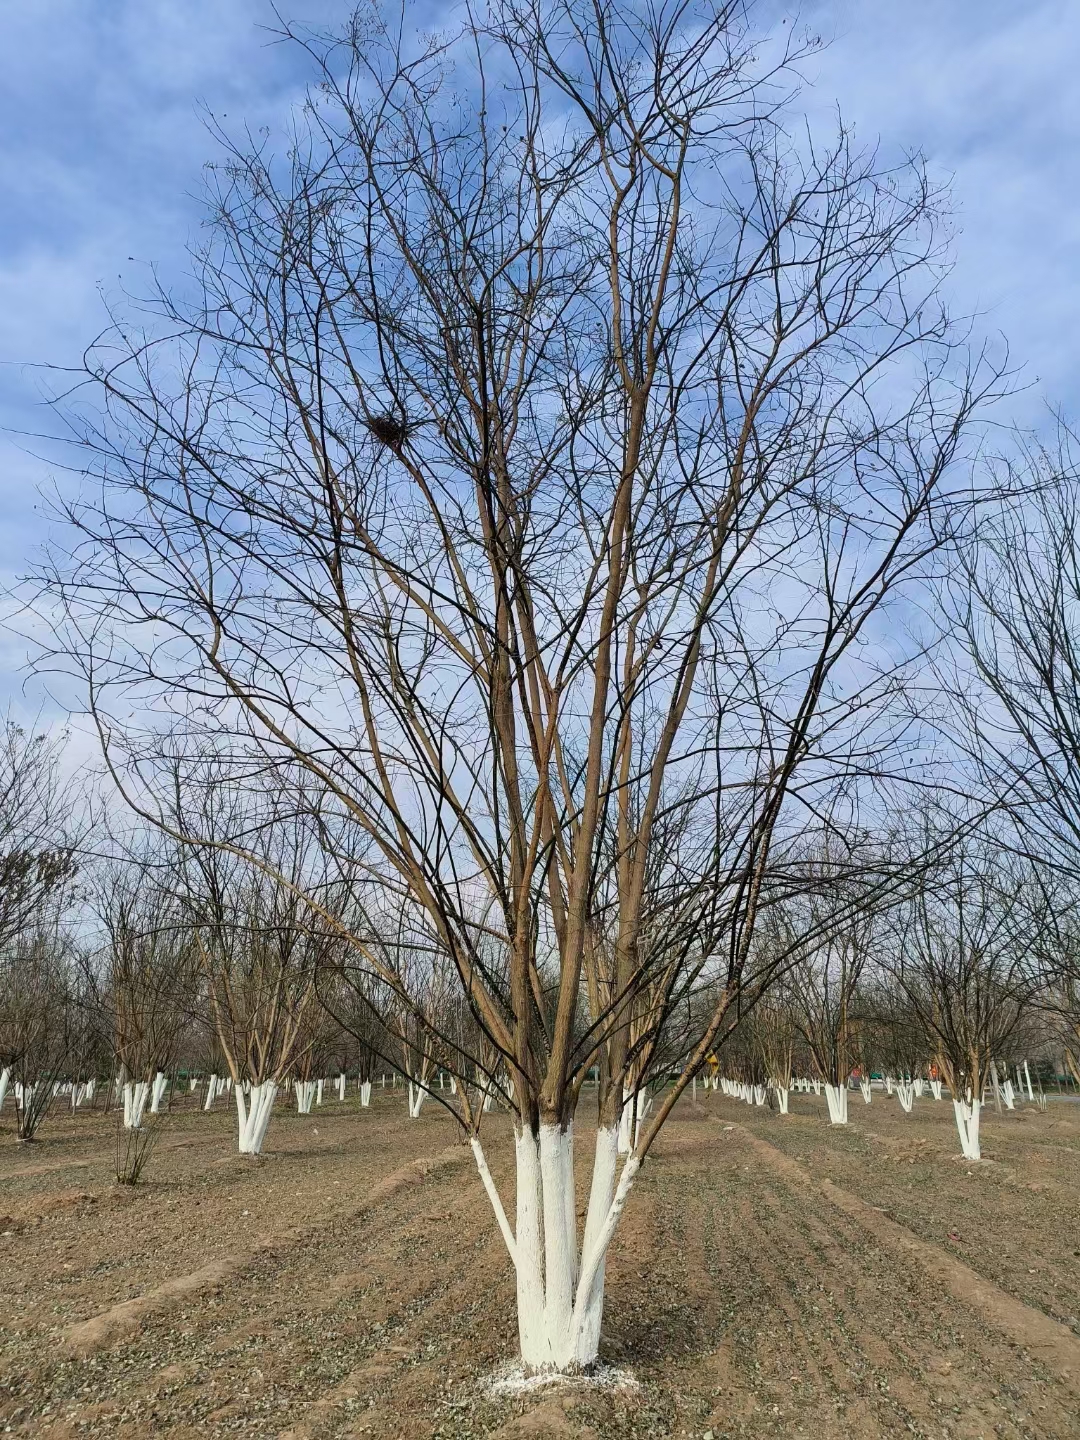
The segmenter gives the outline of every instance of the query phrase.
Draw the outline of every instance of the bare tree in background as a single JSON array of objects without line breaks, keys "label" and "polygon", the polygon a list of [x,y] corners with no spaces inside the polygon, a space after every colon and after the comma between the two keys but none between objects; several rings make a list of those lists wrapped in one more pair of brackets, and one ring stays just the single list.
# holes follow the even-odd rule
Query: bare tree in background
[{"label": "bare tree in background", "polygon": [[798,1031],[789,1007],[779,997],[771,997],[755,1010],[755,1034],[768,1083],[776,1097],[777,1105],[782,1116],[789,1113],[789,1101],[792,1084],[792,1069]]},{"label": "bare tree in background", "polygon": [[1043,890],[1028,863],[1009,855],[990,842],[973,837],[957,848],[938,876],[900,915],[894,945],[894,971],[926,1035],[931,1039],[952,1099],[962,1152],[967,1159],[981,1159],[980,1129],[981,1103],[995,1057],[1007,1055],[1043,983],[1035,939],[1046,922]]},{"label": "bare tree in background", "polygon": [[169,1071],[176,1062],[180,1042],[194,1005],[197,973],[196,951],[191,932],[176,898],[153,872],[152,857],[144,857],[144,862],[107,870],[99,883],[97,909],[106,937],[96,974],[97,1008],[106,1015],[119,1068],[125,1129],[139,1129],[149,1102],[152,1113],[158,1113]]},{"label": "bare tree in background", "polygon": [[1061,1016],[1067,1037],[1066,1062],[1080,1084],[1080,948],[1072,941],[1077,929],[1076,877],[1080,861],[1080,474],[1075,455],[1076,439],[1063,427],[1055,449],[1031,441],[1024,453],[1005,467],[1011,487],[1024,493],[1024,504],[1001,505],[982,514],[965,554],[959,581],[950,592],[951,616],[965,642],[966,665],[958,664],[951,687],[958,720],[953,738],[967,751],[989,794],[997,798],[1013,821],[1015,849],[1054,878],[1045,882],[1053,897],[1042,938],[1049,1006]]},{"label": "bare tree in background", "polygon": [[[872,911],[857,912],[835,928],[813,913],[815,907],[812,903],[805,922],[808,937],[797,947],[796,958],[782,981],[790,1019],[806,1048],[825,1089],[830,1121],[834,1126],[848,1123],[848,1082],[854,1059],[855,999],[862,974],[870,957],[875,921]],[[798,925],[801,921],[791,917],[787,923]]]},{"label": "bare tree in background", "polygon": [[[912,655],[884,610],[946,562],[965,485],[968,426],[1000,376],[967,356],[936,295],[944,255],[939,196],[917,163],[888,169],[843,133],[810,146],[791,102],[797,56],[754,32],[745,4],[497,0],[457,32],[415,43],[362,9],[339,40],[298,34],[319,80],[286,155],[235,147],[218,171],[211,237],[198,259],[200,304],[158,298],[167,339],[120,323],[86,357],[86,376],[103,409],[70,410],[99,492],[71,508],[72,552],[57,557],[51,595],[67,610],[66,653],[86,681],[107,757],[132,804],[171,825],[160,697],[228,765],[306,772],[329,850],[365,839],[363,920],[349,934],[390,1001],[420,1002],[373,941],[386,917],[403,911],[431,954],[446,957],[483,1033],[504,1060],[516,1129],[516,1222],[491,1181],[475,1129],[472,1143],[517,1275],[520,1351],[528,1368],[578,1369],[597,1360],[607,1248],[637,1172],[679,1095],[753,997],[743,980],[755,924],[778,867],[797,889],[801,832],[849,824],[873,788],[903,774],[906,733],[896,705]],[[617,1167],[620,1115],[665,1036],[692,1014],[699,1026],[680,1038],[678,1075]],[[577,1232],[572,1150],[583,1081],[598,1071],[594,1166],[583,1236]],[[184,836],[244,853],[243,833]],[[143,704],[157,707],[147,731],[130,720]]]},{"label": "bare tree in background", "polygon": [[281,1083],[302,1066],[305,1053],[318,1039],[316,984],[319,967],[339,958],[344,930],[327,883],[325,865],[305,833],[280,806],[280,796],[260,789],[225,791],[219,766],[199,763],[203,781],[201,812],[179,804],[171,817],[177,835],[220,839],[229,825],[244,825],[248,850],[244,859],[226,845],[191,844],[176,857],[176,884],[206,988],[208,1006],[219,1049],[229,1070],[238,1117],[239,1153],[260,1155]]},{"label": "bare tree in background", "polygon": [[90,1036],[87,1005],[79,986],[72,942],[55,921],[24,932],[6,951],[0,973],[0,1062],[9,1076],[14,1101],[17,1140],[32,1141],[52,1105],[59,1085],[66,1080],[78,1083]]},{"label": "bare tree in background", "polygon": [[63,738],[28,731],[8,719],[0,722],[0,949],[7,945],[24,930],[40,927],[44,912],[57,900],[76,872],[76,849],[70,799],[62,794],[58,768]]}]

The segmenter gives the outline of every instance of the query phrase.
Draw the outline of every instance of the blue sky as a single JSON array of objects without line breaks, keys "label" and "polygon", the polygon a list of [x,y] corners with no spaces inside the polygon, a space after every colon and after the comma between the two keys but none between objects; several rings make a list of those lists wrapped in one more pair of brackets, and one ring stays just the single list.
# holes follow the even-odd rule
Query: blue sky
[{"label": "blue sky", "polygon": [[[183,272],[185,242],[197,232],[202,165],[215,154],[201,111],[207,108],[229,125],[279,125],[301,97],[306,74],[293,54],[271,42],[272,10],[265,0],[8,0],[0,5],[0,427],[32,430],[43,424],[35,362],[72,363],[103,323],[102,296],[143,289],[151,261],[166,278]],[[865,141],[881,136],[888,152],[921,148],[939,175],[952,176],[960,232],[952,290],[957,306],[983,311],[982,327],[1004,332],[1033,385],[1014,405],[1018,419],[1036,419],[1047,400],[1080,414],[1080,85],[1080,6],[1063,0],[888,0],[820,0],[802,7],[801,19],[831,42],[807,69],[817,86],[808,98],[810,113],[826,125],[836,104]],[[34,492],[49,472],[14,435],[0,433],[0,582],[11,581],[43,535]],[[335,0],[298,0],[285,11],[309,21],[337,18],[346,8]],[[0,691],[18,692],[19,646],[0,642]],[[18,704],[37,708],[34,691]],[[785,13],[770,0],[761,12]]]}]

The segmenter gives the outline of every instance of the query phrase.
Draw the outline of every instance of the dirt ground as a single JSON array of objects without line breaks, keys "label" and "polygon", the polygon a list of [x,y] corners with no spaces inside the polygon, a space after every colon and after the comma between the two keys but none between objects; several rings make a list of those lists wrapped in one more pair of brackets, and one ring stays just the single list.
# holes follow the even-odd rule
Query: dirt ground
[{"label": "dirt ground", "polygon": [[[640,1177],[611,1251],[602,1354],[637,1383],[492,1397],[485,1383],[515,1353],[512,1271],[467,1149],[457,1143],[452,1122],[433,1104],[409,1122],[402,1094],[375,1091],[371,1111],[330,1100],[306,1118],[278,1106],[261,1163],[235,1156],[235,1118],[223,1102],[208,1116],[188,1096],[175,1098],[142,1186],[113,1185],[114,1116],[55,1113],[29,1147],[15,1144],[10,1105],[0,1117],[0,1433],[46,1437],[281,1436],[293,1440],[498,1437],[836,1437],[1080,1437],[1080,1104],[1061,1101],[984,1119],[985,1163],[961,1161],[949,1103],[920,1099],[910,1117],[882,1094],[867,1107],[853,1091],[847,1131],[829,1128],[823,1098],[794,1096],[789,1118],[712,1095],[681,1104]],[[497,1180],[512,1194],[508,1119],[493,1115],[484,1132]]]}]

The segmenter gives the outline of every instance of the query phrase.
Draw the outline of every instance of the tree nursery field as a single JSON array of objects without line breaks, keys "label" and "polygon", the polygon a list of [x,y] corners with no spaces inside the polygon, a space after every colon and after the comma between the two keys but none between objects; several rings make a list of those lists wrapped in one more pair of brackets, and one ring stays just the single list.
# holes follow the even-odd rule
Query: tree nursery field
[{"label": "tree nursery field", "polygon": [[[982,1162],[958,1156],[951,1105],[920,1098],[909,1115],[882,1093],[865,1107],[856,1090],[847,1127],[829,1127],[823,1097],[793,1094],[788,1117],[708,1091],[683,1099],[641,1175],[609,1254],[600,1381],[499,1388],[499,1372],[517,1355],[513,1273],[469,1150],[437,1104],[409,1120],[403,1091],[376,1090],[369,1110],[334,1096],[308,1116],[282,1110],[263,1158],[238,1157],[229,1109],[203,1114],[197,1096],[175,1096],[140,1185],[114,1185],[115,1117],[95,1110],[51,1117],[41,1142],[0,1148],[0,1423],[4,1434],[45,1437],[259,1435],[308,1440],[354,1437],[766,1437],[1062,1437],[1080,1435],[1080,1105],[1057,1099],[985,1118]],[[494,1112],[483,1126],[495,1182],[513,1189],[513,1134],[508,1116]],[[591,1155],[578,1153],[579,1202],[585,1192]]]}]

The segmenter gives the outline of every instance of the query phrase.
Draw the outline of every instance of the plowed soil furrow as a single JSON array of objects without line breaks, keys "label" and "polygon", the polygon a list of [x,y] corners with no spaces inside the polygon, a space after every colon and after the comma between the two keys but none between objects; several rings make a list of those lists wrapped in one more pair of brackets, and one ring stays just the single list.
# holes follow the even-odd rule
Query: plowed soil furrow
[{"label": "plowed soil furrow", "polygon": [[[178,1106],[146,1186],[119,1197],[107,1184],[111,1131],[82,1114],[62,1134],[63,1157],[43,1151],[6,1189],[0,1146],[0,1209],[22,1209],[21,1229],[0,1237],[0,1275],[16,1292],[0,1319],[0,1426],[12,1434],[66,1440],[85,1435],[182,1440],[235,1434],[303,1440],[445,1440],[578,1436],[585,1440],[670,1436],[738,1440],[890,1440],[903,1434],[938,1440],[1080,1440],[1077,1395],[1025,1336],[1024,1323],[1055,1324],[1027,1309],[1013,1284],[1024,1253],[1060,1272],[1059,1300],[1078,1284],[1067,1200],[1060,1194],[1080,1131],[1080,1108],[1000,1122],[1002,1165],[973,1176],[951,1158],[948,1116],[874,1104],[844,1134],[831,1133],[812,1096],[789,1121],[710,1096],[703,1106],[681,1105],[639,1180],[610,1252],[602,1356],[636,1375],[638,1389],[586,1387],[494,1399],[485,1378],[516,1353],[515,1295],[509,1260],[470,1160],[379,1192],[419,1154],[438,1155],[454,1140],[451,1124],[438,1114],[407,1121],[400,1096],[378,1096],[369,1114],[348,1106],[275,1122],[270,1141],[281,1146],[261,1167],[236,1165],[229,1119]],[[952,1263],[972,1245],[1002,1256],[997,1304],[1014,1305],[1009,1331],[935,1275],[935,1256]],[[96,1352],[73,1360],[62,1346],[71,1325],[178,1279],[179,1289]],[[512,1153],[506,1116],[493,1116],[485,1148],[512,1214]],[[185,1278],[223,1259],[228,1272],[183,1294]],[[592,1161],[586,1143],[578,1158],[583,1183]]]},{"label": "plowed soil furrow", "polygon": [[[960,1316],[927,1286],[924,1276],[898,1256],[867,1253],[866,1236],[830,1213],[826,1204],[818,1211],[808,1204],[799,1210],[789,1210],[787,1227],[777,1227],[773,1261],[783,1274],[798,1270],[824,1272],[832,1277],[823,1297],[839,1338],[833,1338],[837,1354],[845,1357],[873,1399],[883,1433],[887,1433],[890,1410],[897,1433],[938,1434],[946,1408],[959,1434],[982,1435],[985,1421],[979,1413],[965,1413],[964,1394],[982,1388],[973,1381],[964,1345],[950,1342],[953,1331],[979,1331],[980,1321],[974,1314]],[[936,1397],[925,1383],[930,1369],[946,1361],[949,1398]],[[867,1270],[876,1270],[877,1286],[867,1285]],[[1014,1427],[999,1434],[1023,1434]]]}]

